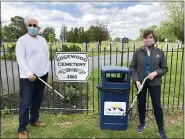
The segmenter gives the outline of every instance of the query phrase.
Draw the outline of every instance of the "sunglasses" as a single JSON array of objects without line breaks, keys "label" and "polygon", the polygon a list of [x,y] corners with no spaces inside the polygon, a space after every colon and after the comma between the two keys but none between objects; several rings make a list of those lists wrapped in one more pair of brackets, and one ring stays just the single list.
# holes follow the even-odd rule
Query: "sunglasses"
[{"label": "sunglasses", "polygon": [[28,24],[28,27],[33,27],[31,26],[36,27],[38,26],[35,24]]}]

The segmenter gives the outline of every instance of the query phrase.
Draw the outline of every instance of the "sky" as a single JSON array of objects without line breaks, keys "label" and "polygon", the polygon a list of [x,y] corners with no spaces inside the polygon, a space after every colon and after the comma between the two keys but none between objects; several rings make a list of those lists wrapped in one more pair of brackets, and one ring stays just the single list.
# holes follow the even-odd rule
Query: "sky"
[{"label": "sky", "polygon": [[72,27],[84,27],[85,32],[91,25],[96,25],[96,22],[98,19],[101,24],[108,23],[108,29],[112,38],[119,37],[124,38],[122,37],[127,37],[130,39],[136,39],[139,35],[139,28],[146,28],[152,25],[158,25],[161,21],[166,19],[164,13],[164,9],[162,6],[161,2],[124,2],[1,2],[1,16],[2,26],[6,25],[10,23],[10,18],[16,16],[20,16],[24,18],[24,19],[29,18],[36,18],[39,22],[39,26],[41,27],[41,31],[47,27],[53,27],[55,30],[56,38],[59,38],[63,20],[63,25],[67,25],[67,30],[70,31]]}]

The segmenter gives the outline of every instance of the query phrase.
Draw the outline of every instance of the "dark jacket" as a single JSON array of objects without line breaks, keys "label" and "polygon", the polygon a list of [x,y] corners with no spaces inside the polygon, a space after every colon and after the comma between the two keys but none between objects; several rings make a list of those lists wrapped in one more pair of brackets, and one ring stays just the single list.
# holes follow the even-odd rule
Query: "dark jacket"
[{"label": "dark jacket", "polygon": [[[161,49],[154,47],[154,44],[151,48],[150,57],[150,73],[154,71],[156,71],[158,73],[156,77],[152,80],[149,81],[149,85],[154,86],[161,85],[162,81],[162,76],[166,74],[168,71],[168,69],[166,59],[164,53]],[[134,52],[133,57],[131,63],[129,67],[130,70],[134,81],[138,81],[138,80],[142,83],[144,79],[146,76],[146,49],[144,49],[144,46],[142,46]]]}]

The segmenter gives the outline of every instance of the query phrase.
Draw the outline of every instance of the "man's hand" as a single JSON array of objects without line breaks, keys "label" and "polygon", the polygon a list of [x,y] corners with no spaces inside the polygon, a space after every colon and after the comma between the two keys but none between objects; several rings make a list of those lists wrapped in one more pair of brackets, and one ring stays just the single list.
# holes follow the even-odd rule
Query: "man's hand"
[{"label": "man's hand", "polygon": [[139,90],[141,86],[141,85],[140,81],[136,81],[136,85],[138,89]]},{"label": "man's hand", "polygon": [[155,71],[153,72],[152,72],[147,76],[150,80],[154,80],[152,79],[155,78],[158,73]]},{"label": "man's hand", "polygon": [[36,80],[36,75],[35,77],[32,73],[28,78],[31,82],[32,81]]}]

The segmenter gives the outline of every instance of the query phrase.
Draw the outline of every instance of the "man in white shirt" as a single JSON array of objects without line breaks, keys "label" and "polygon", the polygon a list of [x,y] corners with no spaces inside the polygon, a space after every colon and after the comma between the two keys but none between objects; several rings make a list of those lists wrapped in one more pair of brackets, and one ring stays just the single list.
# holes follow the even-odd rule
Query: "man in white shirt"
[{"label": "man in white shirt", "polygon": [[[19,138],[28,138],[28,133],[27,135],[26,127],[28,124],[39,127],[43,127],[47,125],[44,122],[38,121],[39,117],[39,112],[42,101],[45,86],[46,85],[39,80],[34,75],[34,74],[41,78],[45,81],[47,81],[49,69],[49,54],[46,39],[38,35],[40,28],[37,20],[33,19],[28,19],[27,23],[27,27],[28,33],[24,35],[19,38],[16,44],[16,56],[19,67],[20,77],[20,94],[19,115],[19,126],[18,128]],[[30,113],[30,119],[29,116],[29,111]]]}]

